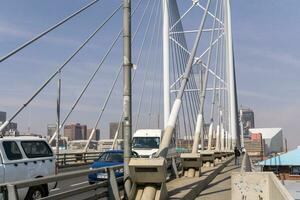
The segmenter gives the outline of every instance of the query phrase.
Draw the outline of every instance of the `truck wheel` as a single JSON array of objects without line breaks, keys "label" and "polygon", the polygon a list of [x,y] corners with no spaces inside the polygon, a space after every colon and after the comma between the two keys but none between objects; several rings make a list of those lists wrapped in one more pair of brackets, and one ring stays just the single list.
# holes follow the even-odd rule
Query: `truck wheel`
[{"label": "truck wheel", "polygon": [[35,187],[30,187],[25,200],[34,200],[42,198],[47,196],[47,194],[43,186],[33,186]]}]

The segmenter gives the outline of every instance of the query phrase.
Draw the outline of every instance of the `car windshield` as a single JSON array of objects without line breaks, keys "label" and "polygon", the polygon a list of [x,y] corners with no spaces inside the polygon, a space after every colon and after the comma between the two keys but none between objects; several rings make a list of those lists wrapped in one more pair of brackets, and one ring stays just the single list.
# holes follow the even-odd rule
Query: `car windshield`
[{"label": "car windshield", "polygon": [[160,138],[158,137],[134,137],[133,140],[133,148],[151,148],[151,149],[155,148],[159,148],[160,140]]},{"label": "car windshield", "polygon": [[103,153],[99,158],[98,161],[101,162],[117,162],[122,163],[123,161],[123,153],[115,152],[114,153],[110,152],[105,152],[107,153]]}]

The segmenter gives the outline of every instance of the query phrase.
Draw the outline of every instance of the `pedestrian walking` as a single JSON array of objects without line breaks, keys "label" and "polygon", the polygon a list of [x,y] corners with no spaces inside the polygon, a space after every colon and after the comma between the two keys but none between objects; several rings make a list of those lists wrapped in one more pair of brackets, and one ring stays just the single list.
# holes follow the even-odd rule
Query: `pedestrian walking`
[{"label": "pedestrian walking", "polygon": [[239,149],[236,147],[234,149],[235,161],[235,165],[239,165],[239,161],[240,153]]}]

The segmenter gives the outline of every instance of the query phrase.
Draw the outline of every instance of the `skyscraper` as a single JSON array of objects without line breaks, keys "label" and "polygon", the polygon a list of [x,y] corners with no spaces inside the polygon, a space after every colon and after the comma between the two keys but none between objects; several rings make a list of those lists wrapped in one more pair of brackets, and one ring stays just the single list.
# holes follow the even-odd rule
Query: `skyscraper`
[{"label": "skyscraper", "polygon": [[4,123],[6,120],[6,112],[0,111],[0,122]]},{"label": "skyscraper", "polygon": [[[100,130],[98,129],[97,128],[92,139],[93,140],[99,141],[100,139]],[[89,139],[91,133],[93,129],[87,129],[87,138],[85,139]]]},{"label": "skyscraper", "polygon": [[65,125],[64,128],[64,136],[69,138],[69,140],[83,140],[87,139],[87,126],[85,125],[81,125],[80,123],[76,123],[76,124]]},{"label": "skyscraper", "polygon": [[254,118],[254,114],[253,110],[252,110],[248,108],[249,109],[242,108],[241,110],[240,108],[240,113],[243,126],[244,136],[244,137],[248,138],[250,137],[249,130],[250,128],[254,128],[255,126]]}]

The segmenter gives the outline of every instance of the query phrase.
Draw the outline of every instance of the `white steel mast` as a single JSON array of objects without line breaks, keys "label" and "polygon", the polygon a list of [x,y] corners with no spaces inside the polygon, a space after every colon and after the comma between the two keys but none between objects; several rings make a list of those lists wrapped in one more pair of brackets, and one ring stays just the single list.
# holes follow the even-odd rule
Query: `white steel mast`
[{"label": "white steel mast", "polygon": [[229,120],[229,134],[231,137],[228,145],[232,147],[231,145],[235,146],[240,147],[240,143],[239,128],[238,119],[236,89],[235,76],[235,72],[233,48],[232,34],[231,25],[231,13],[230,0],[224,0],[225,27],[226,39],[226,62],[228,73],[228,79],[229,87],[228,85],[229,95],[229,107],[230,111]]},{"label": "white steel mast", "polygon": [[166,128],[168,120],[170,113],[170,74],[169,76],[170,71],[169,44],[169,8],[168,10],[169,4],[169,0],[162,0],[163,16],[163,90],[164,96],[163,94],[164,100],[164,128]]}]

